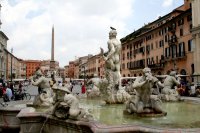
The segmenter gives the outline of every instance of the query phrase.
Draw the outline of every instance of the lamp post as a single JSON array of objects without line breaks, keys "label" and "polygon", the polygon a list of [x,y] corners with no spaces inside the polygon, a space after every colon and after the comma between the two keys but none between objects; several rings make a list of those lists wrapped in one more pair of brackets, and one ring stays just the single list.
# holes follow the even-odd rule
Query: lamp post
[{"label": "lamp post", "polygon": [[27,65],[25,65],[25,77],[27,80]]},{"label": "lamp post", "polygon": [[13,58],[13,54],[12,56],[13,50],[13,48],[11,48],[11,83],[12,81],[12,63],[13,61],[12,62]]},{"label": "lamp post", "polygon": [[85,74],[86,76],[85,71],[85,66],[83,66],[84,76],[84,86],[85,84]]}]

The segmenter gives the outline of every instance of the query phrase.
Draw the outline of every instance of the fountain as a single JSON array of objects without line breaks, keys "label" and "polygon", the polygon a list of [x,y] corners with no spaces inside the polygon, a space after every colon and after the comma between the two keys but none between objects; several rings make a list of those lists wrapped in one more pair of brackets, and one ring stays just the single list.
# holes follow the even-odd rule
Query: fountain
[{"label": "fountain", "polygon": [[[144,75],[136,78],[135,82],[131,85],[130,90],[135,92],[134,95],[129,95],[124,88],[120,87],[119,82],[120,74],[117,65],[114,67],[110,54],[111,50],[106,53],[102,50],[102,55],[106,61],[106,81],[102,81],[104,88],[100,87],[100,93],[103,93],[103,97],[99,97],[91,99],[81,98],[75,96],[66,88],[53,85],[51,89],[55,93],[49,97],[48,92],[39,96],[40,100],[39,104],[32,104],[35,106],[28,107],[24,106],[19,108],[18,112],[11,116],[13,118],[17,118],[17,131],[21,133],[50,133],[77,132],[92,133],[109,132],[109,133],[138,132],[200,132],[200,121],[198,117],[200,114],[200,100],[195,98],[182,97],[183,101],[171,102],[166,102],[162,103],[158,95],[151,95],[151,90],[153,83],[157,84],[159,86],[163,86],[155,77],[151,75],[149,68],[143,68]],[[111,37],[116,35],[116,30],[112,27],[110,34],[110,39],[107,45],[110,45],[117,40]],[[3,121],[5,114],[1,112],[1,117],[0,122]],[[40,81],[41,76],[37,77],[34,82]],[[8,106],[7,108],[1,108],[0,111],[5,110],[9,112]],[[102,104],[102,100],[108,104]],[[4,127],[9,123],[4,123]],[[114,56],[118,58],[118,55]],[[20,106],[19,104],[14,106]],[[15,121],[10,119],[12,122]]]}]

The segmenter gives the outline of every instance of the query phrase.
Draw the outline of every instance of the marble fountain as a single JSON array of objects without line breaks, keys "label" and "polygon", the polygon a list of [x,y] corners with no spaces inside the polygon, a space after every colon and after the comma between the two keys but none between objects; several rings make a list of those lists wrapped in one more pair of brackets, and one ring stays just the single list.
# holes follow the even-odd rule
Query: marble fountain
[{"label": "marble fountain", "polygon": [[[108,53],[101,49],[101,54],[106,62],[105,66],[106,80],[102,81],[105,87],[99,88],[98,87],[100,96],[93,98],[80,98],[70,92],[67,88],[59,87],[55,84],[51,87],[40,71],[36,72],[35,79],[31,80],[33,85],[40,86],[44,91],[32,101],[15,101],[4,107],[0,107],[0,132],[27,133],[61,133],[70,132],[74,133],[78,132],[87,133],[111,133],[146,132],[168,132],[172,133],[189,132],[200,132],[200,100],[197,98],[185,97],[181,97],[168,86],[174,83],[165,81],[163,85],[156,77],[152,76],[150,68],[143,68],[143,76],[137,78],[130,86],[129,91],[132,91],[134,95],[130,95],[124,88],[119,85],[120,80],[119,57],[121,43],[116,39],[117,31],[112,27],[109,34],[108,49]],[[153,84],[157,84],[157,86],[163,87],[162,94],[152,95],[152,88]],[[170,79],[175,78],[173,71],[168,78]],[[113,44],[115,47],[115,51],[111,50]],[[178,84],[179,80],[174,80]]]}]

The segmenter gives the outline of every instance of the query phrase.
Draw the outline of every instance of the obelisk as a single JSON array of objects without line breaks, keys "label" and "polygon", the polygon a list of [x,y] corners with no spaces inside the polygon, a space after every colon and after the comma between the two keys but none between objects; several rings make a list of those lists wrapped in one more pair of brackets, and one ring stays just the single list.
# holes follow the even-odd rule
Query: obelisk
[{"label": "obelisk", "polygon": [[52,28],[52,39],[51,50],[51,54],[50,67],[50,71],[52,74],[55,70],[55,66],[54,53],[54,25]]}]

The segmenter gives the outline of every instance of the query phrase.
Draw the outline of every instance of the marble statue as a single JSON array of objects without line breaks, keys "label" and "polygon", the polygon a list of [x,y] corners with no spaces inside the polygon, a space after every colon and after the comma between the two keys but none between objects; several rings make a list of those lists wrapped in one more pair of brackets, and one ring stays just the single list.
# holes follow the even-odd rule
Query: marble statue
[{"label": "marble statue", "polygon": [[66,87],[62,87],[55,85],[52,88],[56,95],[56,103],[54,105],[52,113],[55,116],[60,119],[69,119],[85,121],[93,120],[93,116],[88,112],[84,109],[79,107],[79,101],[76,96],[73,95]]},{"label": "marble statue", "polygon": [[143,76],[139,77],[137,77],[135,81],[132,85],[132,91],[136,91],[136,95],[131,98],[126,104],[126,112],[128,112],[130,114],[134,113],[139,114],[165,114],[167,113],[163,111],[161,107],[161,103],[162,103],[159,97],[151,95],[153,85],[155,84],[162,87],[162,85],[161,83],[156,77],[152,76],[150,68],[144,68],[143,71]]},{"label": "marble statue", "polygon": [[[104,51],[101,47],[101,53],[105,62],[105,76],[108,84],[106,92],[108,96],[107,95],[107,99],[105,99],[106,103],[122,103],[126,101],[130,96],[125,90],[122,89],[121,88],[119,92],[119,85],[121,76],[120,71],[120,57],[121,47],[121,43],[120,41],[116,39],[117,33],[116,29],[112,27],[111,26],[111,30],[109,33],[109,39],[107,43],[108,45],[108,51],[104,53]],[[122,101],[118,101],[117,95],[115,94],[119,93],[117,94],[121,96],[124,98],[119,98],[123,100]],[[121,94],[122,92],[124,93],[122,94]]]},{"label": "marble statue", "polygon": [[101,79],[97,77],[96,77],[89,79],[87,82],[87,84],[91,84],[92,86],[92,88],[91,89],[87,89],[87,92],[86,93],[88,98],[93,98],[100,97],[100,94],[99,85],[101,81]]},{"label": "marble statue", "polygon": [[53,102],[53,93],[50,86],[49,81],[48,82],[47,78],[44,77],[40,69],[38,69],[32,79],[31,78],[32,85],[37,86],[40,88],[41,88],[41,94],[38,94],[35,98],[33,102],[33,105],[36,106],[52,106]]},{"label": "marble statue", "polygon": [[180,79],[176,78],[176,73],[175,71],[171,71],[169,76],[168,74],[166,78],[164,81],[164,87],[161,92],[161,99],[165,101],[176,101],[180,100],[180,97],[177,91],[173,88],[175,84],[176,85],[180,85]]}]

